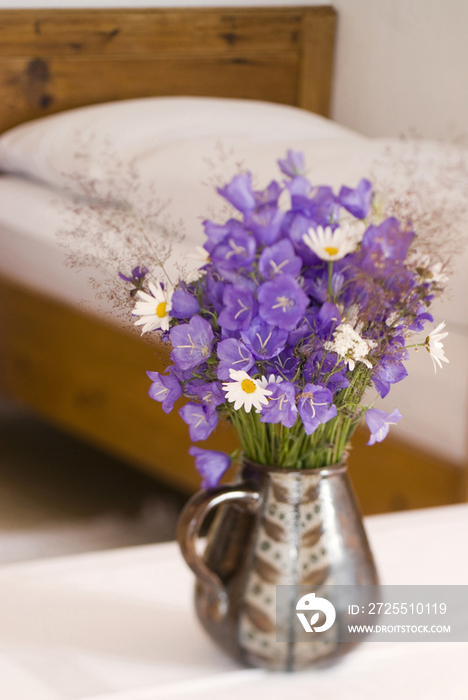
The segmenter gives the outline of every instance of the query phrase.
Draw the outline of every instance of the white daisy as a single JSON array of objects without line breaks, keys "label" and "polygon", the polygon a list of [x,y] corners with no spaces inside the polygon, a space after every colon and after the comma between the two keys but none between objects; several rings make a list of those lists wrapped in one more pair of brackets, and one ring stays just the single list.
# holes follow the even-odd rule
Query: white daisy
[{"label": "white daisy", "polygon": [[284,381],[282,377],[278,375],[270,374],[268,378],[264,376],[263,376],[259,379],[256,380],[258,385],[263,389],[264,389],[270,384],[278,383],[278,384]]},{"label": "white daisy", "polygon": [[328,341],[325,345],[326,349],[337,353],[339,357],[344,358],[350,371],[354,370],[356,362],[362,362],[367,368],[372,368],[372,364],[367,358],[370,351],[376,347],[377,343],[372,340],[362,338],[356,330],[348,323],[341,323],[335,332],[333,341]]},{"label": "white daisy", "polygon": [[193,253],[187,253],[187,258],[195,261],[198,263],[199,267],[189,271],[182,276],[183,280],[187,283],[190,284],[198,280],[206,274],[206,270],[200,269],[211,262],[208,252],[202,246],[196,246]]},{"label": "white daisy", "polygon": [[425,346],[430,355],[434,365],[434,370],[436,373],[437,365],[442,369],[442,365],[441,361],[449,363],[449,361],[444,354],[443,343],[439,342],[448,335],[448,332],[441,333],[439,332],[445,328],[445,321],[437,326],[427,337],[425,341]]},{"label": "white daisy", "polygon": [[187,258],[192,259],[199,263],[200,263],[200,267],[207,264],[211,262],[209,255],[205,248],[198,246],[195,247],[195,252],[187,254]]},{"label": "white daisy", "polygon": [[443,265],[441,261],[432,263],[429,255],[420,253],[416,251],[412,251],[408,257],[408,263],[411,268],[418,271],[423,279],[427,280],[434,284],[441,286],[445,286],[450,278],[443,272]]},{"label": "white daisy", "polygon": [[206,273],[206,270],[200,269],[196,269],[188,271],[179,277],[186,283],[191,284],[201,279]]},{"label": "white daisy", "polygon": [[229,372],[230,376],[233,381],[223,383],[222,387],[226,394],[226,399],[233,404],[236,411],[243,407],[248,414],[253,407],[260,411],[262,405],[267,405],[268,401],[267,398],[272,392],[261,386],[260,382],[250,377],[246,371],[230,369]]},{"label": "white daisy", "polygon": [[150,294],[142,291],[137,292],[137,300],[132,315],[136,315],[141,317],[134,323],[138,326],[142,325],[142,335],[143,333],[159,329],[165,331],[169,330],[170,317],[169,312],[172,307],[171,300],[173,292],[163,288],[160,283],[153,283],[151,280],[148,284],[150,290]]},{"label": "white daisy", "polygon": [[341,259],[354,250],[362,238],[365,228],[364,222],[357,220],[352,224],[344,223],[333,231],[329,225],[325,229],[319,225],[316,230],[311,228],[303,237],[304,242],[320,259],[331,262]]}]

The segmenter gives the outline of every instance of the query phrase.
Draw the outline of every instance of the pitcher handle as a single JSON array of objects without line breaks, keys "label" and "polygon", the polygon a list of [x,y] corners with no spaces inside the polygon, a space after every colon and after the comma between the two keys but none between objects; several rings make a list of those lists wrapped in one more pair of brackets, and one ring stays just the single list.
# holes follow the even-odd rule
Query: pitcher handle
[{"label": "pitcher handle", "polygon": [[195,574],[206,592],[211,613],[215,620],[220,620],[226,615],[228,608],[228,597],[221,580],[217,574],[210,570],[196,550],[196,544],[203,521],[210,511],[215,507],[229,502],[242,504],[253,510],[260,504],[261,495],[246,483],[237,484],[205,489],[195,494],[186,504],[179,518],[177,530],[177,538],[181,552],[186,562]]}]

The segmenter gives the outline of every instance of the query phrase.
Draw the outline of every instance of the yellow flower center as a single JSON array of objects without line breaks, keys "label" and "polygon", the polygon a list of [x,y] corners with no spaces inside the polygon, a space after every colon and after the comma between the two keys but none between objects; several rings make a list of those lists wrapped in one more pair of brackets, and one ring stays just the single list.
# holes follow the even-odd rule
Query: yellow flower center
[{"label": "yellow flower center", "polygon": [[241,383],[241,387],[244,392],[248,394],[254,393],[256,389],[256,385],[252,380],[248,379],[244,379]]},{"label": "yellow flower center", "polygon": [[338,248],[331,246],[324,248],[325,252],[332,256],[338,254],[339,250]]},{"label": "yellow flower center", "polygon": [[160,318],[162,318],[166,316],[166,312],[167,302],[161,302],[157,305],[156,310],[156,315]]}]

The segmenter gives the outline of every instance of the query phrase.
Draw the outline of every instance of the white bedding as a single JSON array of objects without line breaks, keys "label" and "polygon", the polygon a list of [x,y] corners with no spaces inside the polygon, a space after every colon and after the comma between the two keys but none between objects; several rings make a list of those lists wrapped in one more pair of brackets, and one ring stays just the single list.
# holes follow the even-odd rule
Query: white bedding
[{"label": "white bedding", "polygon": [[[176,261],[192,264],[186,256],[204,239],[201,221],[223,211],[224,201],[215,193],[214,185],[228,181],[242,163],[255,174],[256,183],[260,188],[279,175],[275,159],[283,157],[288,147],[304,151],[312,183],[355,186],[360,178],[367,175],[388,144],[367,139],[315,116],[301,114],[302,134],[285,134],[284,119],[263,129],[259,120],[249,136],[245,135],[245,125],[232,137],[222,130],[214,137],[206,136],[201,125],[184,134],[175,127],[171,136],[161,140],[161,134],[146,135],[144,148],[140,136],[131,143],[122,138],[119,148],[111,151],[109,167],[112,172],[105,185],[114,199],[125,198],[140,212],[156,196],[167,205],[160,217],[179,230],[185,229],[185,240],[173,247],[168,269],[170,276],[177,277]],[[58,187],[70,186],[79,190],[78,180],[63,175],[67,168],[72,172],[77,162],[61,158],[61,148],[53,149],[55,161],[41,147],[34,156],[32,174],[52,184],[56,188],[12,175],[0,177],[0,273],[18,281],[33,289],[75,306],[85,301],[91,314],[106,311],[106,304],[96,300],[87,282],[87,271],[76,272],[64,265],[66,253],[56,233],[77,229],[84,214],[88,227],[99,226],[94,214],[83,201],[77,212],[69,197]],[[466,461],[466,428],[468,421],[468,284],[464,273],[468,259],[466,254],[458,257],[449,300],[437,304],[434,315],[436,323],[446,319],[449,332],[445,345],[450,364],[434,376],[432,363],[424,350],[414,355],[408,365],[410,377],[393,387],[388,397],[377,404],[390,410],[397,406],[405,418],[394,430],[396,434],[419,446],[461,463]],[[26,146],[11,150],[9,166],[13,170],[22,171],[21,158],[26,159]],[[129,160],[133,160],[133,185],[122,185],[118,174],[127,173]],[[0,141],[0,167],[7,167],[4,136]],[[78,246],[77,237],[70,235],[64,239],[72,251]]]}]

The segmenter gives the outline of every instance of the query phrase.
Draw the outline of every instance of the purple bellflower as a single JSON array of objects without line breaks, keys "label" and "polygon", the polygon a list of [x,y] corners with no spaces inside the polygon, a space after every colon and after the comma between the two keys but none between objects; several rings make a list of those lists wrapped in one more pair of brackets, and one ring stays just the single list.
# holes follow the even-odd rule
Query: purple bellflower
[{"label": "purple bellflower", "polygon": [[366,422],[371,434],[370,438],[367,445],[371,445],[384,440],[388,433],[390,425],[396,424],[402,417],[402,416],[396,408],[390,413],[388,413],[382,410],[376,409],[369,409],[366,414]]},{"label": "purple bellflower", "polygon": [[256,209],[259,209],[265,206],[269,206],[273,205],[276,206],[280,195],[282,191],[282,189],[278,182],[273,180],[264,190],[254,191],[254,195],[256,204]]},{"label": "purple bellflower", "polygon": [[217,355],[219,359],[219,363],[217,369],[217,375],[220,380],[230,380],[229,369],[248,371],[254,366],[254,360],[251,352],[241,340],[230,338],[220,342],[217,347]]},{"label": "purple bellflower", "polygon": [[222,270],[224,274],[228,271],[237,271],[241,268],[251,269],[252,263],[255,257],[256,249],[256,241],[253,235],[244,230],[239,229],[227,235],[225,239],[217,246],[213,250],[210,255],[213,262]]},{"label": "purple bellflower", "polygon": [[138,284],[142,282],[144,278],[148,273],[148,269],[145,267],[135,266],[137,267],[133,268],[129,276],[127,276],[120,272],[118,274],[120,278],[124,281],[133,283]]},{"label": "purple bellflower", "polygon": [[399,221],[395,218],[391,217],[382,222],[379,226],[371,225],[364,234],[362,242],[361,260],[363,269],[377,278],[387,276],[393,267],[402,265],[414,236],[414,232],[410,230],[402,230]]},{"label": "purple bellflower", "polygon": [[260,256],[258,264],[258,268],[260,272],[266,280],[271,280],[280,274],[288,274],[296,278],[300,274],[303,264],[301,258],[295,254],[294,247],[288,239],[284,239],[279,242],[269,247],[264,248]]},{"label": "purple bellflower", "polygon": [[209,253],[226,238],[227,235],[232,232],[233,227],[238,226],[242,229],[242,225],[237,220],[231,219],[223,225],[219,225],[209,220],[205,220],[203,223],[205,234],[207,238],[203,247]]},{"label": "purple bellflower", "polygon": [[307,435],[312,434],[320,424],[325,423],[337,415],[337,411],[336,406],[332,403],[333,397],[329,389],[319,385],[306,384],[303,391],[299,396],[299,403],[298,410],[304,425],[304,428]]},{"label": "purple bellflower", "polygon": [[211,352],[214,335],[210,323],[197,314],[191,318],[190,323],[172,327],[170,331],[170,339],[173,346],[171,358],[179,370],[188,370],[196,367],[205,361],[210,356]]},{"label": "purple bellflower", "polygon": [[341,361],[339,361],[338,356],[334,353],[319,350],[311,355],[308,359],[303,369],[304,378],[311,383],[317,383],[324,386],[330,390],[332,395],[341,389],[349,386],[349,382],[345,375],[348,367]]},{"label": "purple bellflower", "polygon": [[391,385],[404,379],[409,374],[401,361],[395,358],[384,359],[378,366],[373,378],[374,385],[383,399],[389,393]]},{"label": "purple bellflower", "polygon": [[189,431],[190,437],[193,442],[202,441],[208,438],[215,428],[218,422],[218,416],[216,411],[210,411],[208,406],[200,404],[189,402],[179,410],[179,414],[184,421],[189,427]]},{"label": "purple bellflower", "polygon": [[279,236],[284,213],[274,205],[265,205],[260,208],[246,214],[244,218],[246,227],[253,233],[258,243],[270,245],[276,241]]},{"label": "purple bellflower", "polygon": [[337,217],[339,206],[336,201],[332,188],[327,186],[321,186],[313,189],[311,197],[306,197],[299,195],[291,195],[291,201],[293,210],[300,212],[306,217],[313,220],[316,225],[327,226]]},{"label": "purple bellflower", "polygon": [[223,299],[224,307],[219,316],[218,321],[221,326],[229,330],[244,330],[249,327],[253,317],[257,314],[258,305],[255,299],[253,290],[251,285],[246,282],[242,282],[232,285],[226,285],[223,292]]},{"label": "purple bellflower", "polygon": [[162,403],[163,411],[168,414],[172,411],[175,402],[183,393],[181,384],[176,377],[172,375],[164,376],[157,372],[148,371],[147,374],[152,381],[149,391],[149,396],[153,399]]},{"label": "purple bellflower", "polygon": [[268,371],[285,379],[292,381],[295,377],[299,363],[299,358],[295,356],[293,348],[286,348],[268,363]]},{"label": "purple bellflower", "polygon": [[257,359],[264,360],[270,359],[278,355],[284,350],[288,334],[286,330],[267,323],[258,315],[252,322],[250,328],[246,331],[241,331],[241,337],[245,344]]},{"label": "purple bellflower", "polygon": [[201,400],[203,404],[207,407],[209,413],[215,412],[217,407],[225,402],[225,396],[219,382],[215,382],[207,383],[200,379],[198,379],[191,382],[187,383],[185,390],[186,395],[194,396]]},{"label": "purple bellflower", "polygon": [[293,330],[302,319],[309,303],[309,299],[296,280],[292,275],[283,274],[279,276],[274,280],[261,285],[257,294],[260,305],[259,308],[259,314],[267,323],[289,331]]},{"label": "purple bellflower", "polygon": [[268,423],[280,423],[288,428],[292,428],[296,420],[298,413],[295,399],[296,397],[296,392],[294,384],[290,382],[282,382],[280,383],[272,383],[268,385],[268,389],[271,393],[268,399],[268,404],[263,408],[262,413],[261,422]]}]

